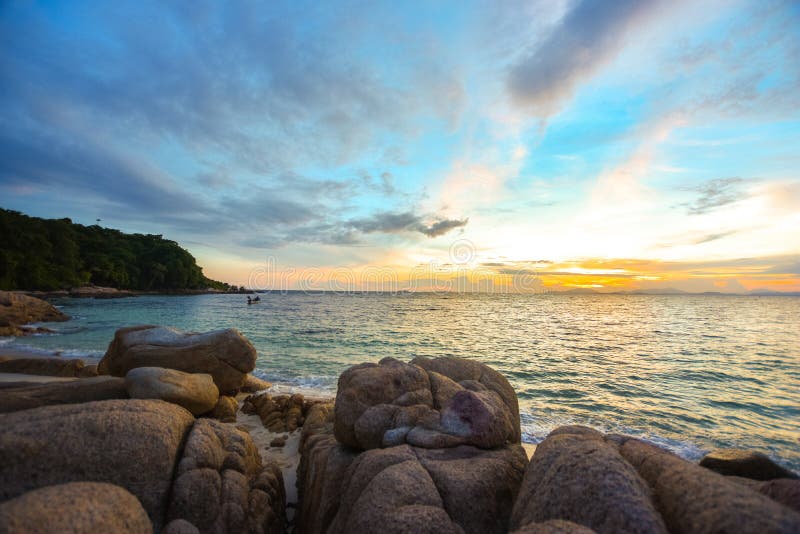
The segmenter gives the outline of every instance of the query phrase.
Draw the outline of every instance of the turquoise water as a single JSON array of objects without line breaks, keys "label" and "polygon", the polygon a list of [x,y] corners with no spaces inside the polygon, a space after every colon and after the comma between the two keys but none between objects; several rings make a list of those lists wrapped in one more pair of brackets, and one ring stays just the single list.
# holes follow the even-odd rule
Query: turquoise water
[{"label": "turquoise water", "polygon": [[800,297],[595,295],[311,294],[296,292],[263,294],[261,303],[248,307],[240,295],[154,296],[109,300],[78,299],[55,301],[73,320],[49,325],[60,333],[3,341],[8,344],[63,351],[68,355],[102,355],[118,327],[136,324],[162,324],[196,332],[234,326],[244,333],[258,349],[257,373],[265,379],[334,393],[337,376],[350,365],[391,356],[406,361],[417,355],[470,357],[491,365],[506,376],[518,392],[525,441],[537,443],[555,426],[574,423],[640,436],[694,459],[716,446],[757,448],[768,452],[796,470],[800,468]]}]

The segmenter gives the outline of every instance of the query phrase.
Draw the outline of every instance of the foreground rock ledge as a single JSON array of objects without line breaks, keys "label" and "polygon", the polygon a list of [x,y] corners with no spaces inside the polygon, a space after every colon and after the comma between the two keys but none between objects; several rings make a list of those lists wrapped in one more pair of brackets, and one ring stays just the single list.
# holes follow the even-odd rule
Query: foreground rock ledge
[{"label": "foreground rock ledge", "polygon": [[172,328],[148,325],[118,329],[98,367],[98,373],[124,377],[131,369],[139,367],[161,367],[191,373],[206,373],[212,376],[221,394],[236,391],[244,385],[247,374],[255,368],[256,351],[252,344],[235,329],[227,329],[204,333],[184,333]]},{"label": "foreground rock ledge", "polygon": [[[281,472],[275,463],[263,463],[249,434],[230,425],[207,419],[196,420],[185,408],[159,400],[110,400],[78,404],[49,406],[0,415],[0,507],[10,506],[16,518],[22,512],[13,502],[42,502],[36,492],[76,482],[99,482],[112,485],[128,493],[141,505],[154,532],[256,532],[279,533],[284,531],[285,494]],[[97,519],[98,528],[86,531],[111,532],[102,525],[115,521],[110,516]],[[94,507],[98,514],[103,508]]]}]

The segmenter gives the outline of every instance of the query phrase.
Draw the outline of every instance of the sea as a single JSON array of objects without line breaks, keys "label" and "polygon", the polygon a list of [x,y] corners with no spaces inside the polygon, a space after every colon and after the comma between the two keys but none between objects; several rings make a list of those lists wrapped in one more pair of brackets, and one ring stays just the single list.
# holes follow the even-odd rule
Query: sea
[{"label": "sea", "polygon": [[41,323],[56,332],[23,338],[0,338],[5,347],[60,352],[64,357],[100,358],[119,327],[141,324],[159,324],[196,332],[235,327],[251,340],[258,352],[255,375],[289,389],[334,396],[339,374],[352,365],[392,357],[406,362],[417,356],[453,356],[481,361],[504,374],[518,393],[524,442],[538,443],[555,427],[572,423],[640,437],[694,461],[714,447],[760,449],[793,470],[800,470],[800,296],[507,294],[270,292],[261,294],[261,302],[248,307],[245,295],[144,296],[116,299],[62,299],[53,302],[73,319],[63,323]]}]

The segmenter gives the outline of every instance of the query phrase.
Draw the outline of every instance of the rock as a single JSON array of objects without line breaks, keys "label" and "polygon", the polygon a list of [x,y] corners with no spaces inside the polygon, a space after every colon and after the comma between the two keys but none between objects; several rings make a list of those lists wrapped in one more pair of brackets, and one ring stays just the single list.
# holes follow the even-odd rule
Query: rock
[{"label": "rock", "polygon": [[205,415],[211,418],[216,419],[222,422],[231,423],[236,423],[236,414],[238,410],[238,404],[235,398],[230,396],[220,395],[217,403],[213,409]]},{"label": "rock", "polygon": [[800,514],[754,491],[723,476],[686,461],[662,449],[629,437],[620,444],[620,451],[623,457],[633,465],[653,490],[655,501],[659,503],[659,509],[670,531],[679,532],[756,532],[785,533],[800,532]]},{"label": "rock", "polygon": [[774,500],[796,511],[800,512],[800,480],[796,479],[777,479],[766,481],[759,481],[747,478],[732,476],[728,476],[726,479],[743,485]]},{"label": "rock", "polygon": [[601,433],[592,430],[571,427],[567,429],[554,431],[538,446],[527,468],[518,499],[515,504],[511,520],[512,531],[533,523],[557,519],[570,521],[601,532],[637,532],[648,533],[667,532],[663,521],[651,501],[649,488],[633,467],[624,460],[614,444],[606,442]]},{"label": "rock", "polygon": [[272,387],[272,384],[250,374],[246,375],[244,383],[240,390],[241,392],[248,393],[256,393],[260,391],[266,390]]},{"label": "rock", "polygon": [[444,509],[450,518],[466,532],[507,533],[513,505],[519,490],[528,461],[523,448],[514,444],[503,448],[489,451],[464,445],[453,448],[436,450],[426,449],[414,449],[420,463],[430,475],[443,501]]},{"label": "rock", "polygon": [[244,383],[246,375],[255,368],[256,352],[252,344],[235,329],[220,330],[201,334],[180,332],[171,328],[155,326],[135,326],[118,330],[105,355],[98,366],[98,373],[124,377],[129,370],[138,367],[162,367],[192,373],[206,373],[212,376],[221,394],[238,390]]},{"label": "rock", "polygon": [[131,398],[144,399],[159,399],[179,405],[187,409],[195,415],[199,415],[211,411],[216,405],[219,399],[219,392],[210,374],[192,374],[170,369],[155,367],[137,367],[129,371],[125,377],[127,392]]},{"label": "rock", "polygon": [[34,322],[56,322],[65,321],[70,318],[46,301],[17,292],[0,291],[0,336],[15,335],[24,335],[24,331],[19,327]]},{"label": "rock", "polygon": [[[340,375],[335,405],[335,417],[334,430],[336,438],[341,443],[359,448],[365,448],[356,433],[356,423],[371,408],[382,405],[395,405],[395,399],[401,399],[411,391],[430,391],[430,383],[427,373],[422,369],[391,358],[385,358],[378,364],[368,363],[352,366]],[[375,435],[371,440],[373,444],[382,442],[383,430],[390,430],[392,421],[387,419],[382,428],[375,424],[369,425],[362,423],[362,427],[370,426],[376,429]],[[373,410],[366,417],[374,419],[382,415]],[[385,412],[387,418],[393,417],[397,410],[392,413]],[[426,404],[432,408],[432,398]],[[364,440],[364,431],[360,437]]]},{"label": "rock", "polygon": [[201,534],[198,528],[189,522],[183,519],[176,519],[168,523],[162,531],[162,534]]},{"label": "rock", "polygon": [[[505,401],[506,387],[514,392],[502,376],[480,363],[450,358],[433,360],[421,359],[414,360],[437,370],[428,372],[421,366],[403,363],[391,358],[386,358],[377,364],[362,364],[351,367],[340,376],[335,406],[334,433],[339,442],[359,449],[369,449],[394,446],[404,443],[427,448],[453,447],[464,444],[490,449],[519,441],[519,418],[515,396],[513,403]],[[459,384],[439,371],[448,372],[463,380]],[[466,370],[454,371],[462,363]]]},{"label": "rock", "polygon": [[520,443],[521,435],[519,420],[519,411],[517,395],[513,388],[503,375],[485,364],[474,360],[450,357],[431,358],[421,357],[416,357],[411,363],[419,366],[429,372],[435,372],[463,385],[462,382],[476,382],[488,389],[497,393],[508,408],[512,422],[515,422],[515,433],[511,440],[515,443]]},{"label": "rock", "polygon": [[755,451],[736,449],[717,449],[705,455],[700,461],[700,465],[723,475],[738,476],[761,481],[784,478],[798,478],[796,474],[780,466],[763,453]]},{"label": "rock", "polygon": [[595,531],[586,527],[569,521],[559,520],[548,520],[548,521],[537,523],[530,523],[519,529],[512,531],[512,534],[594,534]]},{"label": "rock", "polygon": [[270,447],[275,447],[280,448],[285,446],[287,437],[285,436],[279,436],[270,441]]},{"label": "rock", "polygon": [[0,415],[0,502],[16,497],[28,491],[55,484],[83,481],[107,482],[123,487],[137,497],[146,511],[156,531],[160,530],[165,512],[173,475],[185,437],[194,421],[190,413],[179,406],[161,401],[145,400],[109,400],[79,404],[48,406]]},{"label": "rock", "polygon": [[99,299],[118,298],[134,296],[137,294],[136,293],[128,290],[120,290],[116,288],[99,286],[83,286],[81,287],[73,288],[69,290],[69,296],[75,298],[95,298]]},{"label": "rock", "polygon": [[85,365],[78,373],[77,377],[94,377],[99,376],[98,370],[98,366],[95,364],[91,364],[89,365]]},{"label": "rock", "polygon": [[302,394],[284,395],[273,395],[261,393],[248,396],[243,402],[242,411],[248,414],[257,414],[266,428],[275,433],[284,432],[291,432],[304,425],[308,410],[320,401],[306,401]]},{"label": "rock", "polygon": [[128,398],[124,379],[115,377],[103,376],[69,381],[30,385],[25,385],[18,387],[4,387],[0,389],[0,413],[31,409],[43,406],[58,404],[71,404],[113,399],[124,399]]},{"label": "rock", "polygon": [[66,377],[77,377],[82,375],[85,364],[84,360],[80,359],[46,358],[15,358],[0,362],[0,373],[16,373],[34,375]]},{"label": "rock", "polygon": [[263,465],[261,458],[249,434],[234,427],[211,419],[198,419],[188,437],[183,455],[178,466],[170,500],[168,516],[169,521],[183,519],[202,532],[257,532],[278,533],[284,531],[285,492],[280,468],[273,462]]},{"label": "rock", "polygon": [[320,404],[311,409],[301,437],[301,460],[298,472],[299,503],[297,513],[297,533],[383,532],[507,532],[510,513],[527,461],[524,451],[519,445],[513,445],[491,451],[465,446],[439,450],[423,449],[403,445],[360,453],[337,442],[331,434],[330,405]]},{"label": "rock", "polygon": [[98,532],[106,532],[140,534],[149,534],[153,532],[151,523],[139,500],[123,488],[112,484],[92,482],[74,482],[63,484],[53,485],[30,491],[0,504],[0,532],[10,534],[64,532],[92,534]]}]

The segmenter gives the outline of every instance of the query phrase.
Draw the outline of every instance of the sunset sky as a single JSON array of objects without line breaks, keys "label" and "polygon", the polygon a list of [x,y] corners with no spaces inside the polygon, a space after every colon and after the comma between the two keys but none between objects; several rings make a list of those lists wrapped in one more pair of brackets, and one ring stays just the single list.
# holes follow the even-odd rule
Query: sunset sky
[{"label": "sunset sky", "polygon": [[272,286],[284,274],[290,286],[326,287],[352,277],[363,289],[391,270],[400,282],[416,279],[419,290],[465,280],[469,290],[514,287],[529,290],[678,288],[687,291],[800,291],[800,3],[792,2],[578,0],[513,2],[134,2],[41,2],[11,0],[0,2],[0,206],[43,217],[71,217],[75,222],[164,235],[190,250],[210,277],[237,284]]}]

